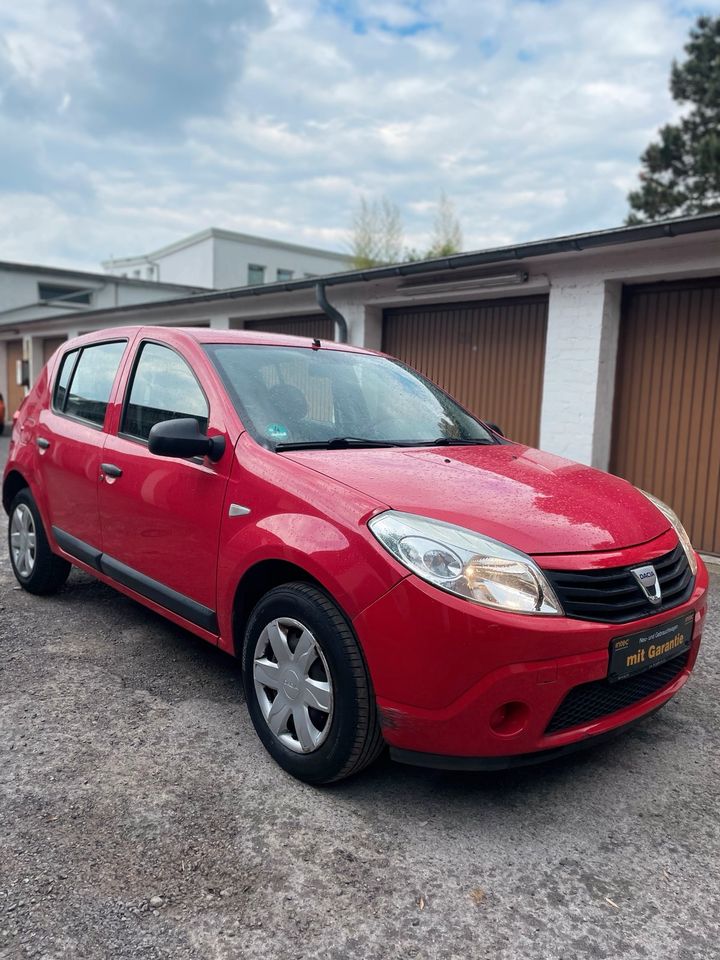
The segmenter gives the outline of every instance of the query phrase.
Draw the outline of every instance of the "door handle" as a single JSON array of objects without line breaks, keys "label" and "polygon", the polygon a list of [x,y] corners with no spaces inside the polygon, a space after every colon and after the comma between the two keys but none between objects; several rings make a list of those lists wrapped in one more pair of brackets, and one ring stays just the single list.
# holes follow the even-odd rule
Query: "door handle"
[{"label": "door handle", "polygon": [[42,450],[47,450],[50,446],[50,442],[47,438],[40,437],[36,439],[36,445]]},{"label": "door handle", "polygon": [[113,464],[107,463],[101,463],[101,470],[104,475],[113,478],[118,478],[122,476],[122,469]]}]

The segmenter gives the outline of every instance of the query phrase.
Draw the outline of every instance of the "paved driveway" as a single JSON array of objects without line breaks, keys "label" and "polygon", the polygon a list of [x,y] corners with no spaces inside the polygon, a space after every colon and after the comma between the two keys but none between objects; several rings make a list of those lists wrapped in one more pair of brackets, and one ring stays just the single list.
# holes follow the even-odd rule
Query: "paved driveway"
[{"label": "paved driveway", "polygon": [[489,775],[456,775],[405,768],[383,760],[362,776],[330,789],[314,789],[287,778],[265,755],[250,728],[234,661],[79,572],[56,599],[35,599],[16,589],[3,549],[0,565],[0,957],[61,958],[351,958],[486,958],[494,960],[571,960],[575,958],[693,960],[718,957],[720,738],[719,622],[712,614],[696,676],[668,708],[616,742],[564,761],[519,772]]}]

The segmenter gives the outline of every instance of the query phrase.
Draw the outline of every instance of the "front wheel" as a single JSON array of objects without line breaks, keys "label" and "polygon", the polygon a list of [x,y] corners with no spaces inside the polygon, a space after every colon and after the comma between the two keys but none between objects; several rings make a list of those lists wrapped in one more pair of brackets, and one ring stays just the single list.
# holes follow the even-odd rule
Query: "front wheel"
[{"label": "front wheel", "polygon": [[18,493],[11,504],[8,529],[9,553],[14,574],[19,584],[30,593],[44,595],[55,593],[66,581],[71,568],[71,564],[51,551],[37,506],[29,490],[25,488]]},{"label": "front wheel", "polygon": [[326,594],[310,584],[298,582],[280,586],[268,592],[255,607],[248,622],[243,649],[243,672],[248,709],[255,728],[266,749],[285,770],[301,780],[317,785],[339,780],[360,771],[378,756],[384,745],[378,722],[375,700],[366,666],[356,638],[344,616]]}]

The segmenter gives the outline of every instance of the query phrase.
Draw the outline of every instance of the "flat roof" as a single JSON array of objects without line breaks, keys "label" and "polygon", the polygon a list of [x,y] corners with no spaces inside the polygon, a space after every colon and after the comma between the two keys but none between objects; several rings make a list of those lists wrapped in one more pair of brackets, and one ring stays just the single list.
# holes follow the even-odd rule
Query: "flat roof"
[{"label": "flat roof", "polygon": [[[513,263],[537,257],[561,254],[574,254],[621,245],[676,238],[720,230],[720,211],[687,217],[673,218],[643,224],[613,228],[452,255],[446,257],[329,274],[313,278],[279,282],[198,293],[190,296],[83,312],[83,319],[110,316],[139,311],[145,312],[203,303],[211,303],[312,289],[318,284],[327,287],[398,277],[409,277],[420,274],[437,274],[466,267]],[[718,261],[720,269],[720,250]]]},{"label": "flat roof", "polygon": [[339,263],[346,265],[350,259],[350,255],[305,245],[277,240],[214,227],[211,227],[169,244],[145,254],[119,258],[113,258],[103,261],[103,265],[111,264],[115,266],[129,265],[150,260],[191,246],[210,238],[223,239],[290,251],[335,260]]},{"label": "flat roof", "polygon": [[0,261],[0,270],[6,270],[14,272],[35,273],[58,278],[108,282],[108,281],[124,283],[130,285],[154,289],[166,287],[167,288],[188,291],[205,291],[213,289],[197,285],[181,284],[117,276],[109,273],[85,271],[18,262],[6,261]]}]

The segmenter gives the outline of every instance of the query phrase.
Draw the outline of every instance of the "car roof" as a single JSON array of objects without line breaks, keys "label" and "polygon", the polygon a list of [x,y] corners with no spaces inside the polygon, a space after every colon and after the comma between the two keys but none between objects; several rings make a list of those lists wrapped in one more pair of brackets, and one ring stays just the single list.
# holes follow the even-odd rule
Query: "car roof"
[{"label": "car roof", "polygon": [[[211,344],[246,344],[311,348],[315,338],[283,334],[275,334],[267,332],[250,330],[225,330],[200,327],[144,326],[129,326],[127,327],[111,327],[73,338],[67,345],[78,345],[106,340],[115,340],[133,337],[139,333],[161,342],[165,339],[174,341],[183,340]],[[368,350],[347,344],[321,339],[321,348],[358,353],[374,353]]]}]

